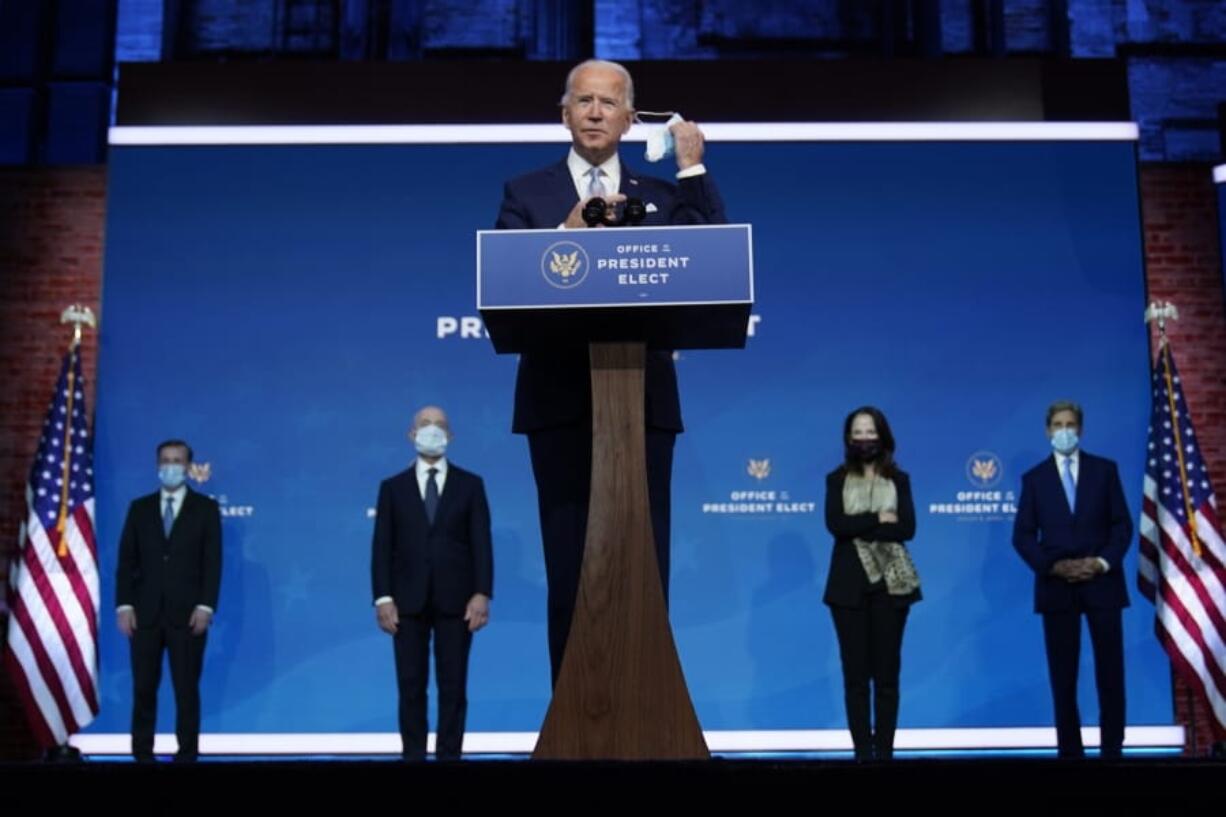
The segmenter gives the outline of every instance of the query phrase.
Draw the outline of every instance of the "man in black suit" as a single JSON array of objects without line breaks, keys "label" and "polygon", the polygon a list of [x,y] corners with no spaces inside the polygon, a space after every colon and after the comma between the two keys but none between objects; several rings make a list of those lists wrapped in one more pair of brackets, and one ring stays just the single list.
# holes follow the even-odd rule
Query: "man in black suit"
[{"label": "man in black suit", "polygon": [[[507,182],[496,226],[500,229],[573,229],[585,227],[581,212],[591,198],[600,197],[614,207],[632,196],[642,200],[647,210],[644,226],[725,223],[723,202],[703,163],[704,135],[692,121],[671,125],[678,169],[676,183],[637,174],[621,161],[617,147],[635,119],[633,81],[624,67],[610,61],[590,60],[575,67],[569,74],[561,103],[563,124],[571,131],[572,145],[566,160]],[[552,680],[556,683],[576,601],[586,533],[591,471],[591,405],[588,345],[577,343],[548,351],[521,354],[515,393],[513,432],[527,434],[537,491],[548,587],[548,625]],[[683,430],[674,365],[669,351],[649,351],[645,377],[647,483],[657,555],[666,602],[669,582],[670,486],[675,436]]]},{"label": "man in black suit", "polygon": [[131,660],[134,692],[131,731],[132,751],[137,761],[152,761],[158,692],[164,651],[168,653],[176,706],[177,762],[197,759],[200,722],[199,684],[208,629],[217,606],[221,572],[221,520],[217,502],[186,487],[187,470],[192,461],[192,449],[182,440],[169,440],[156,448],[160,491],[135,499],[129,507],[119,546],[116,591],[118,628],[131,642]]},{"label": "man in black suit", "polygon": [[393,638],[399,694],[399,722],[405,760],[424,761],[427,748],[427,689],[430,639],[433,632],[438,694],[438,720],[436,756],[439,760],[460,760],[467,708],[466,685],[472,634],[488,623],[493,580],[493,561],[489,510],[481,478],[449,462],[444,455],[452,433],[444,411],[429,405],[416,413],[409,436],[419,454],[411,467],[380,484],[372,548],[372,584],[377,624]]},{"label": "man in black suit", "polygon": [[1055,402],[1047,411],[1047,431],[1054,454],[1024,474],[1013,536],[1014,547],[1035,573],[1034,610],[1042,615],[1050,681],[1054,700],[1058,755],[1063,758],[1084,757],[1077,700],[1077,686],[1082,616],[1087,622],[1093,647],[1100,712],[1101,754],[1103,758],[1119,758],[1124,740],[1125,706],[1122,609],[1130,604],[1124,579],[1123,560],[1131,540],[1132,524],[1115,462],[1081,451],[1078,444],[1084,415],[1077,403]]}]

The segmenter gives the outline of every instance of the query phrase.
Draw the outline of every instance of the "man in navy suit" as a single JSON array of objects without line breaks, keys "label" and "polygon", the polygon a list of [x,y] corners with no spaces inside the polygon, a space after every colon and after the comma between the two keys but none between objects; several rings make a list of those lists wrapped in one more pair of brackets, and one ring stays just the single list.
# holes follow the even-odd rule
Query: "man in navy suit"
[{"label": "man in navy suit", "polygon": [[1092,642],[1100,711],[1101,755],[1105,758],[1119,758],[1124,738],[1125,707],[1122,609],[1130,604],[1124,580],[1123,559],[1132,537],[1132,525],[1115,462],[1081,451],[1078,444],[1084,415],[1077,404],[1063,401],[1052,404],[1047,413],[1047,432],[1055,453],[1023,475],[1021,496],[1013,534],[1014,547],[1035,573],[1034,610],[1042,615],[1050,680],[1054,702],[1059,757],[1066,758],[1084,757],[1077,700],[1077,686],[1082,616],[1086,618]]},{"label": "man in navy suit", "polygon": [[[678,170],[675,182],[639,175],[622,162],[617,147],[635,118],[633,81],[624,67],[615,63],[591,59],[570,70],[561,102],[562,121],[572,134],[572,146],[565,160],[507,182],[496,226],[500,229],[584,229],[582,210],[591,198],[600,197],[613,209],[630,197],[641,199],[647,209],[644,226],[725,223],[723,201],[703,163],[704,137],[695,123],[679,121],[671,126]],[[579,342],[545,352],[522,353],[515,388],[513,432],[526,434],[536,483],[547,577],[549,645],[553,683],[557,681],[577,595],[586,532],[591,470],[591,405],[589,355],[586,343]],[[671,352],[649,351],[645,372],[646,448],[648,492],[662,586],[667,600],[669,577],[670,487],[675,436],[683,430],[676,378]]]},{"label": "man in navy suit", "polygon": [[433,633],[438,705],[436,756],[439,760],[460,760],[467,709],[466,684],[472,634],[487,624],[494,575],[489,510],[481,478],[449,462],[444,455],[452,433],[444,411],[429,405],[416,413],[409,437],[419,454],[410,468],[382,482],[378,496],[372,547],[372,587],[378,627],[393,637],[399,696],[399,722],[405,761],[424,761],[427,747],[427,690],[430,640]]},{"label": "man in navy suit", "polygon": [[117,627],[131,641],[131,662],[134,692],[131,725],[131,749],[137,761],[152,762],[159,687],[164,653],[168,654],[176,708],[177,761],[197,760],[200,723],[199,684],[207,635],[218,602],[222,557],[220,512],[217,501],[187,488],[186,479],[193,451],[183,440],[168,440],[156,448],[160,490],[132,501],[120,537],[116,577]]}]

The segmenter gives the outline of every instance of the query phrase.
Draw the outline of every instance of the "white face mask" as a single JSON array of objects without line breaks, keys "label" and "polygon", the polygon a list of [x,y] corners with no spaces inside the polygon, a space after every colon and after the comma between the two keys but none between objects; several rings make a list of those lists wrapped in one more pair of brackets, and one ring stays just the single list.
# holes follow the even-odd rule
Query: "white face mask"
[{"label": "white face mask", "polygon": [[642,120],[641,115],[654,116],[671,116],[663,125],[650,127],[647,134],[645,157],[648,162],[657,162],[674,154],[675,150],[675,142],[670,127],[674,124],[685,120],[680,114],[673,112],[657,112],[641,111],[636,114],[636,120],[641,124],[648,125]]},{"label": "white face mask", "polygon": [[448,442],[448,437],[446,431],[438,425],[432,423],[418,428],[414,435],[414,442],[417,452],[424,456],[437,457],[444,455]]}]

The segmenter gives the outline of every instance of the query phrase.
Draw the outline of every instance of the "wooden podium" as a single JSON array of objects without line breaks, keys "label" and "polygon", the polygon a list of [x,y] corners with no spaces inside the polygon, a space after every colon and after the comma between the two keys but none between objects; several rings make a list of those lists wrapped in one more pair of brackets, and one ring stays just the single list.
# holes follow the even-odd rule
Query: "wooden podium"
[{"label": "wooden podium", "polygon": [[644,374],[647,348],[738,348],[744,346],[753,294],[750,227],[746,225],[567,231],[483,231],[478,234],[478,306],[498,353],[532,350],[543,355],[560,344],[590,344],[593,438],[591,492],[586,540],[576,607],[559,677],[533,756],[538,759],[697,759],[710,757],[687,687],[670,628],[656,558],[648,498],[645,453]]}]

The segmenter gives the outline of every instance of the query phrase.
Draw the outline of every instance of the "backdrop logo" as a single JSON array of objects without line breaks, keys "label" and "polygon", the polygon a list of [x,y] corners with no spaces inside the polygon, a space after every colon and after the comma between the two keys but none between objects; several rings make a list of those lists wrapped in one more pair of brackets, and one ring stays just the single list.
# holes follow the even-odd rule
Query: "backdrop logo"
[{"label": "backdrop logo", "polygon": [[585,280],[590,264],[586,251],[576,243],[562,240],[548,247],[543,254],[541,264],[543,274],[547,282],[556,287],[566,289],[576,287]]},{"label": "backdrop logo", "polygon": [[992,487],[999,483],[1003,475],[1003,464],[997,455],[988,451],[980,451],[971,455],[966,464],[966,472],[968,479],[972,485],[978,488],[985,488]]},{"label": "backdrop logo", "polygon": [[[220,512],[223,517],[249,517],[254,515],[254,506],[246,505],[231,504],[228,498],[225,494],[214,495],[209,493],[209,496],[217,501],[220,507]],[[188,477],[199,485],[203,485],[213,477],[211,462],[193,462],[188,468]]]},{"label": "backdrop logo", "polygon": [[[758,458],[746,458],[744,469],[734,485],[729,485],[725,495],[711,501],[704,501],[701,505],[701,513],[740,516],[771,517],[800,514],[811,514],[815,512],[817,501],[796,501],[792,499],[790,490],[780,488],[764,489],[761,484],[772,474],[772,459],[768,457]],[[745,477],[751,477],[754,482],[749,482]]]},{"label": "backdrop logo", "polygon": [[980,450],[970,455],[964,464],[962,477],[971,485],[971,491],[965,488],[965,483],[950,476],[950,502],[929,502],[928,511],[931,516],[953,516],[959,521],[980,522],[1009,521],[1016,515],[1016,496],[1013,490],[1001,491],[998,486],[1004,477],[1004,465],[1000,457],[992,451]]},{"label": "backdrop logo", "polygon": [[769,458],[757,460],[751,458],[748,460],[747,473],[760,481],[765,479],[770,475],[771,467]]}]

